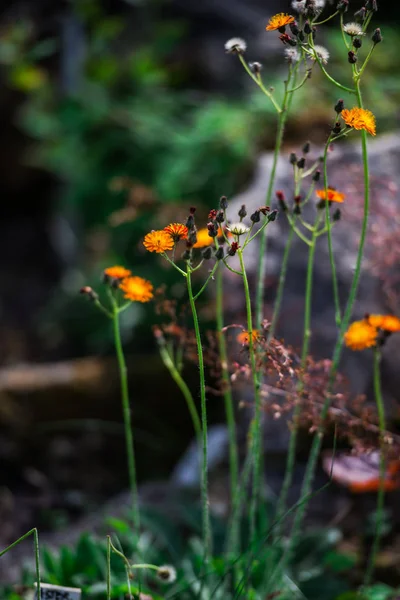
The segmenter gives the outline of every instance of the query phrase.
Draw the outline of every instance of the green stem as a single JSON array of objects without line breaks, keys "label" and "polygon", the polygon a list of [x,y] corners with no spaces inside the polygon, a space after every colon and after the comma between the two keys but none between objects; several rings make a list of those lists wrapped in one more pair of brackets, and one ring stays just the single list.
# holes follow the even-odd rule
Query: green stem
[{"label": "green stem", "polygon": [[[230,482],[231,492],[231,504],[233,507],[235,495],[238,493],[239,469],[237,438],[235,418],[232,391],[228,367],[228,358],[226,340],[223,332],[224,324],[223,285],[223,271],[219,270],[216,276],[216,322],[222,375],[225,410],[228,431],[229,447]],[[239,551],[239,520],[232,514],[230,530],[231,540],[231,544],[227,550],[230,554],[234,554]]]},{"label": "green stem", "polygon": [[253,74],[245,60],[241,54],[239,54],[240,61],[248,74],[252,79],[260,88],[263,92],[270,100],[274,106],[278,113],[280,113],[281,109],[277,103],[273,96],[264,86],[260,76],[257,77]]},{"label": "green stem", "polygon": [[284,288],[286,280],[287,270],[290,252],[294,235],[294,228],[290,227],[289,235],[286,244],[283,257],[280,271],[279,282],[276,296],[273,310],[273,314],[268,334],[268,344],[274,336],[276,327],[280,313],[281,306],[283,295]]},{"label": "green stem", "polygon": [[349,93],[354,94],[355,93],[354,89],[345,86],[336,81],[334,78],[329,75],[315,49],[311,33],[308,37],[309,45],[312,50],[312,54],[315,59],[318,63],[321,70],[330,82],[340,89],[341,89]]},{"label": "green stem", "polygon": [[[303,338],[301,357],[301,369],[300,380],[297,388],[297,392],[300,400],[304,385],[303,382],[304,375],[307,365],[307,359],[309,352],[311,332],[312,297],[313,277],[314,263],[316,247],[318,226],[321,215],[318,211],[308,255],[306,279],[305,302],[304,315]],[[301,404],[297,401],[293,413],[293,425],[290,436],[284,479],[278,502],[277,520],[279,521],[286,510],[287,497],[293,478],[295,463],[298,432],[298,420],[301,410]]]},{"label": "green stem", "polygon": [[199,324],[197,312],[193,294],[191,275],[191,266],[187,264],[186,278],[189,301],[191,308],[197,347],[200,381],[201,414],[202,428],[202,440],[203,446],[201,476],[202,519],[202,528],[205,557],[205,568],[207,569],[210,560],[211,552],[211,532],[209,506],[208,491],[208,459],[207,416],[206,393],[203,351]]},{"label": "green stem", "polygon": [[373,575],[382,535],[382,530],[384,519],[385,472],[386,474],[385,454],[384,433],[386,429],[384,405],[381,386],[381,377],[380,370],[381,354],[380,347],[374,348],[374,359],[373,378],[375,399],[377,408],[379,425],[380,439],[380,482],[377,499],[376,519],[375,534],[368,565],[364,579],[364,585],[366,586],[370,584]]},{"label": "green stem", "polygon": [[106,578],[107,600],[111,600],[111,540],[110,536],[107,536],[107,571]]},{"label": "green stem", "polygon": [[188,386],[182,377],[165,345],[165,342],[158,340],[159,351],[162,361],[170,373],[172,378],[178,386],[185,399],[191,417],[197,440],[201,445],[202,435],[202,428],[200,420],[193,397]]},{"label": "green stem", "polygon": [[37,528],[33,528],[10,545],[2,551],[0,553],[0,557],[4,555],[14,547],[23,541],[31,535],[33,535],[34,541],[35,567],[36,577],[36,582],[37,596],[40,600],[41,596],[40,566],[39,541]]},{"label": "green stem", "polygon": [[369,51],[361,68],[357,74],[357,81],[359,81],[371,57],[371,56],[376,44],[373,44]]},{"label": "green stem", "polygon": [[120,375],[121,396],[124,425],[126,449],[132,506],[133,523],[136,531],[134,532],[139,536],[140,520],[137,484],[133,434],[131,421],[127,369],[121,340],[119,316],[118,307],[115,299],[111,296],[113,308],[113,318],[114,340]]},{"label": "green stem", "polygon": [[325,198],[325,212],[328,244],[330,265],[331,267],[333,291],[335,310],[335,320],[337,327],[340,327],[341,317],[341,312],[337,278],[335,260],[333,251],[332,236],[332,229],[330,211],[330,204],[327,198],[328,183],[327,162],[327,156],[331,139],[330,135],[325,146],[323,158],[323,175]]},{"label": "green stem", "polygon": [[[367,135],[364,129],[361,133],[362,149],[362,157],[364,176],[364,212],[356,264],[348,299],[333,353],[332,365],[324,403],[322,407],[320,419],[321,424],[314,436],[311,447],[301,490],[301,498],[310,498],[311,491],[318,459],[323,438],[323,425],[327,416],[331,400],[331,395],[342,352],[344,335],[349,325],[358,289],[368,223],[370,194]],[[289,559],[293,545],[298,539],[309,501],[304,501],[295,515],[290,538],[290,543],[281,562],[285,565]],[[362,98],[359,86],[357,83],[356,90],[358,105],[362,109]]]},{"label": "green stem", "polygon": [[262,433],[260,384],[257,369],[253,335],[253,327],[251,301],[249,285],[246,272],[243,256],[243,251],[239,247],[238,254],[243,280],[245,299],[247,322],[247,329],[249,341],[249,351],[254,389],[254,419],[253,440],[249,450],[252,452],[253,464],[253,484],[249,515],[250,529],[250,541],[254,540],[256,532],[256,517],[259,499],[262,476],[261,469],[261,456],[262,450],[261,445]]},{"label": "green stem", "polygon": [[338,9],[337,11],[330,15],[330,16],[323,20],[318,22],[314,22],[313,25],[315,26],[320,25],[325,23],[336,16],[339,12]]},{"label": "green stem", "polygon": [[203,285],[199,291],[194,297],[194,301],[196,301],[200,296],[206,288],[209,282],[213,277],[219,265],[219,262],[221,261],[217,261],[212,269]]},{"label": "green stem", "polygon": [[[284,131],[288,113],[288,108],[289,100],[292,96],[288,89],[290,79],[290,75],[285,83],[285,90],[281,110],[279,114],[278,121],[276,139],[270,176],[266,196],[266,205],[270,204],[272,196],[272,192],[275,184],[276,171],[281,148],[283,139]],[[261,327],[263,316],[263,305],[265,282],[265,270],[266,254],[267,234],[266,232],[261,235],[260,241],[258,274],[256,292],[255,324],[257,329]]]}]

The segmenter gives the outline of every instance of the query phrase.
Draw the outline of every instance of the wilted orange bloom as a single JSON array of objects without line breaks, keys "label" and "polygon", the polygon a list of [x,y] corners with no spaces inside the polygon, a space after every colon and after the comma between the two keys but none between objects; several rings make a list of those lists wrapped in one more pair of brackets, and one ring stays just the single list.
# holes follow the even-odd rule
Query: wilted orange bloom
[{"label": "wilted orange bloom", "polygon": [[327,188],[327,192],[325,195],[325,189],[317,190],[316,193],[318,197],[322,200],[327,200],[331,202],[336,202],[341,203],[343,202],[345,198],[345,194],[339,192],[333,188],[329,187]]},{"label": "wilted orange bloom", "polygon": [[113,267],[109,267],[104,270],[104,275],[105,275],[110,278],[117,279],[122,279],[131,275],[131,271],[122,266],[111,266]]},{"label": "wilted orange bloom", "polygon": [[133,301],[142,302],[142,303],[150,301],[153,297],[153,285],[149,281],[137,276],[133,276],[123,279],[119,286],[119,287],[124,293],[124,298]]},{"label": "wilted orange bloom", "polygon": [[[248,345],[250,337],[249,336],[249,332],[247,331],[242,331],[242,332],[238,334],[236,340],[240,343],[244,345]],[[252,333],[252,339],[253,343],[257,342],[259,340],[260,336],[258,330],[253,330]]]},{"label": "wilted orange bloom", "polygon": [[[400,461],[397,460],[390,463],[387,468],[383,485],[385,491],[392,491],[400,488],[400,479],[398,475],[400,468]],[[349,490],[355,493],[376,492],[380,489],[381,485],[380,477],[377,477],[362,481],[353,482],[350,486]]]},{"label": "wilted orange bloom", "polygon": [[182,239],[186,241],[188,233],[188,228],[184,225],[180,223],[172,223],[167,226],[164,229],[165,232],[170,235],[175,243]]},{"label": "wilted orange bloom", "polygon": [[347,125],[357,130],[364,130],[372,135],[376,135],[376,126],[375,117],[372,112],[366,109],[357,107],[353,107],[352,109],[345,109],[341,112],[341,116],[346,124]]},{"label": "wilted orange bloom", "polygon": [[284,13],[280,13],[271,17],[266,28],[267,31],[277,30],[283,28],[287,25],[294,22],[295,20],[293,16]]},{"label": "wilted orange bloom", "polygon": [[145,236],[143,243],[146,249],[150,252],[162,253],[168,250],[171,250],[174,246],[174,241],[171,236],[163,230],[159,230],[155,231],[153,230]]},{"label": "wilted orange bloom", "polygon": [[375,346],[378,334],[377,328],[370,324],[366,318],[362,320],[353,322],[348,329],[344,336],[345,345],[353,350],[363,350],[367,348]]},{"label": "wilted orange bloom", "polygon": [[400,320],[398,317],[391,315],[380,315],[374,314],[372,315],[368,315],[367,320],[372,326],[387,332],[396,332],[400,331]]}]

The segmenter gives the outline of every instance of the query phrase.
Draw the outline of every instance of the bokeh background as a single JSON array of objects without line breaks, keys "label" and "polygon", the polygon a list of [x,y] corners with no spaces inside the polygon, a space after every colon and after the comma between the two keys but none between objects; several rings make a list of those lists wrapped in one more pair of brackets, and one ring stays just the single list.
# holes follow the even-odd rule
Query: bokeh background
[{"label": "bokeh background", "polygon": [[[69,1],[0,2],[0,272],[0,544],[5,545],[34,525],[50,531],[93,509],[127,486],[118,383],[109,323],[77,293],[84,284],[101,290],[100,276],[106,265],[123,264],[158,285],[167,284],[178,298],[184,293],[175,275],[142,249],[141,240],[146,232],[172,220],[184,219],[188,206],[197,206],[199,215],[206,215],[222,194],[230,196],[247,189],[259,154],[273,147],[275,122],[271,106],[252,84],[235,58],[224,53],[224,41],[236,35],[248,40],[248,59],[262,61],[264,81],[280,94],[285,68],[280,41],[265,32],[265,24],[272,13],[291,9],[284,0],[74,0]],[[192,437],[189,417],[158,356],[151,331],[155,309],[135,305],[124,313],[123,332],[130,370],[140,482],[167,477]],[[374,107],[381,133],[399,127],[399,5],[381,1],[376,25],[382,27],[386,44],[365,76],[365,104]],[[286,151],[308,139],[317,145],[325,140],[336,94],[316,72],[311,86],[306,86],[296,95],[287,127]],[[349,70],[337,30],[326,27],[321,42],[329,49],[338,79]],[[211,422],[223,420],[221,402],[210,404]],[[196,368],[185,373],[190,381],[196,382]],[[362,4],[350,0],[353,12]]]}]

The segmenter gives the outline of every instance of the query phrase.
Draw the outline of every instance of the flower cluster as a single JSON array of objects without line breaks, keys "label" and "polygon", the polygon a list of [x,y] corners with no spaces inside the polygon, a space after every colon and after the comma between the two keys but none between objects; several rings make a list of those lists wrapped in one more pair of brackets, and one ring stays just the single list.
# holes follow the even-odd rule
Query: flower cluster
[{"label": "flower cluster", "polygon": [[352,323],[345,334],[344,339],[346,346],[353,350],[363,350],[368,348],[377,346],[377,344],[382,342],[389,334],[396,332],[400,332],[400,318],[392,315],[386,315],[373,314],[366,315],[364,319]]}]

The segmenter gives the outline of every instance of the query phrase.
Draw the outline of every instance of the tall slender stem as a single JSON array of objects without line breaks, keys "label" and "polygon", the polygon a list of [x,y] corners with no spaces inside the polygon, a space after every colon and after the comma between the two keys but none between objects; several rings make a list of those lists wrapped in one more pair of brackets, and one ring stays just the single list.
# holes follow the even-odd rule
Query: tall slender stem
[{"label": "tall slender stem", "polygon": [[328,191],[327,156],[331,139],[331,137],[329,137],[324,149],[323,162],[323,174],[325,198],[325,210],[327,233],[328,244],[330,264],[331,268],[335,310],[335,320],[337,327],[340,327],[341,315],[340,300],[339,295],[337,278],[335,260],[333,251],[332,236],[331,230],[332,230],[330,211],[330,204],[328,200]]},{"label": "tall slender stem", "polygon": [[262,474],[261,471],[261,456],[262,450],[261,446],[262,434],[260,384],[257,369],[253,335],[253,326],[251,302],[250,291],[244,262],[242,249],[238,248],[238,253],[243,280],[245,299],[250,360],[254,389],[254,420],[253,437],[250,449],[253,455],[253,484],[249,515],[250,533],[250,541],[253,541],[256,533],[256,517],[259,499]]},{"label": "tall slender stem", "polygon": [[386,429],[384,405],[383,401],[381,385],[381,376],[380,372],[381,352],[377,346],[374,350],[374,361],[373,376],[374,392],[378,415],[380,439],[380,482],[377,499],[375,534],[370,556],[364,579],[364,586],[370,585],[373,574],[381,540],[384,517],[385,474],[386,470],[385,457],[384,433]]},{"label": "tall slender stem", "polygon": [[279,318],[285,283],[289,259],[290,252],[294,235],[294,228],[290,225],[290,229],[284,252],[282,263],[280,271],[279,282],[276,296],[273,310],[273,314],[270,327],[268,333],[268,343],[274,337],[277,324]]},{"label": "tall slender stem", "polygon": [[129,479],[131,495],[133,520],[136,535],[139,536],[140,524],[140,520],[135,458],[134,445],[129,398],[127,368],[121,340],[119,314],[118,307],[116,302],[112,297],[114,341],[120,375],[121,395],[127,458]]},{"label": "tall slender stem", "polygon": [[[270,205],[273,189],[275,184],[276,172],[279,157],[282,144],[285,126],[288,113],[288,106],[291,95],[288,90],[288,86],[291,78],[290,74],[285,84],[285,91],[282,103],[281,112],[279,113],[276,138],[271,171],[266,196],[266,205]],[[260,329],[263,317],[263,304],[265,281],[266,248],[267,240],[267,230],[261,234],[259,253],[259,261],[256,294],[255,321],[256,328]]]},{"label": "tall slender stem", "polygon": [[[370,191],[369,184],[369,172],[367,138],[366,130],[361,131],[362,157],[364,176],[364,211],[359,244],[355,269],[347,303],[334,349],[329,381],[326,392],[325,400],[322,408],[320,420],[321,424],[314,436],[311,447],[301,490],[301,497],[305,499],[310,497],[315,472],[323,438],[323,424],[327,416],[331,400],[331,395],[342,352],[344,334],[348,327],[351,318],[360,280],[362,262],[368,224]],[[289,546],[282,561],[283,564],[287,564],[293,544],[298,538],[309,501],[304,501],[300,506],[295,516],[291,533]],[[362,99],[359,83],[356,83],[356,93],[359,107],[363,108]]]},{"label": "tall slender stem", "polygon": [[37,597],[41,599],[41,587],[40,566],[40,562],[39,541],[38,532],[37,528],[33,528],[17,540],[11,544],[6,548],[0,552],[0,558],[9,551],[27,538],[33,534],[34,542],[35,567],[36,577],[36,581]]},{"label": "tall slender stem", "polygon": [[202,428],[201,423],[194,400],[189,388],[183,378],[176,366],[172,358],[165,345],[165,342],[158,340],[160,356],[164,364],[167,368],[172,378],[178,386],[181,392],[184,397],[191,417],[197,440],[201,444],[202,436]]},{"label": "tall slender stem", "polygon": [[[307,364],[307,359],[309,352],[311,333],[312,293],[314,263],[319,223],[322,214],[319,211],[314,226],[308,254],[305,297],[303,337],[301,356],[301,370],[300,379],[297,390],[300,399],[303,389],[303,380],[304,374]],[[298,432],[298,419],[300,415],[301,407],[300,402],[297,402],[293,412],[293,425],[290,436],[284,479],[278,502],[277,521],[281,518],[286,510],[287,497],[293,478],[296,455],[296,451]]]},{"label": "tall slender stem", "polygon": [[202,428],[202,444],[203,446],[201,476],[202,519],[202,527],[205,556],[205,569],[209,563],[211,552],[211,531],[208,492],[208,447],[207,424],[206,388],[205,384],[204,361],[202,344],[199,324],[197,312],[193,294],[191,275],[191,266],[187,264],[186,278],[189,301],[191,308],[197,347],[200,381],[201,416]]},{"label": "tall slender stem", "polygon": [[[227,349],[225,337],[223,332],[224,322],[223,289],[223,273],[221,269],[217,272],[216,279],[216,323],[223,384],[224,387],[223,392],[227,425],[228,430],[229,448],[230,483],[231,491],[231,505],[233,508],[235,495],[238,493],[239,469],[237,438],[235,418],[231,384],[229,374]],[[227,550],[230,554],[234,554],[239,551],[239,521],[234,514],[232,509],[232,514],[230,530],[230,538],[231,542],[230,546]]]}]

